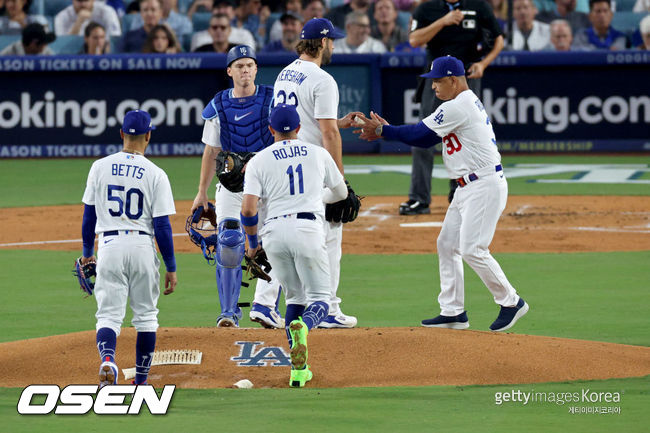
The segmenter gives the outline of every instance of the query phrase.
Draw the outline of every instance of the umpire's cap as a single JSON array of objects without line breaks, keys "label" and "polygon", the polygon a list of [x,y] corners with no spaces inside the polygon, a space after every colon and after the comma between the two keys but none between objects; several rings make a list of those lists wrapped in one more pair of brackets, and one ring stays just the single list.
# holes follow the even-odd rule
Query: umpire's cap
[{"label": "umpire's cap", "polygon": [[235,61],[241,58],[249,58],[253,59],[257,63],[255,50],[251,47],[246,45],[238,45],[229,50],[227,57],[227,66],[229,67]]},{"label": "umpire's cap", "polygon": [[432,63],[430,72],[421,75],[420,77],[437,79],[452,76],[465,76],[465,69],[461,60],[449,55],[436,58]]},{"label": "umpire's cap", "polygon": [[300,124],[300,119],[295,106],[286,104],[278,104],[272,109],[269,121],[272,128],[279,132],[286,133],[297,129]]}]

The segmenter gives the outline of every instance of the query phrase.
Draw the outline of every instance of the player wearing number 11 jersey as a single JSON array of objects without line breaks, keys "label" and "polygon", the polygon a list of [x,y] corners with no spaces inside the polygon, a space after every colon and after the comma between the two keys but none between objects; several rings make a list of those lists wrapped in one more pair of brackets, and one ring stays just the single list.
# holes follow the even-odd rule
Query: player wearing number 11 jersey
[{"label": "player wearing number 11 jersey", "polygon": [[441,291],[438,299],[442,313],[434,318],[421,321],[423,326],[464,329],[470,326],[464,306],[463,260],[471,266],[491,292],[496,303],[501,306],[499,315],[489,328],[494,331],[503,331],[513,326],[528,310],[529,306],[517,293],[496,261],[491,255],[488,248],[493,238],[498,220],[506,205],[508,188],[491,123],[480,100],[468,87],[463,63],[453,56],[435,58],[430,72],[422,76],[433,79],[433,88],[438,98],[444,101],[435,112],[416,125],[392,126],[376,114],[371,113],[372,119],[364,119],[361,138],[373,140],[379,137],[402,141],[410,145],[420,147],[432,147],[437,141],[435,135],[442,137],[442,155],[449,177],[457,183],[458,188],[447,211],[437,243]]}]

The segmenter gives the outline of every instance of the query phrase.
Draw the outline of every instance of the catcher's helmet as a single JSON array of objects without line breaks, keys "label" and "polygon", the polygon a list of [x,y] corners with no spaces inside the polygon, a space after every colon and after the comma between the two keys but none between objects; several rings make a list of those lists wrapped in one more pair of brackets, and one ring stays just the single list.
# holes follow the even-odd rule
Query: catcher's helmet
[{"label": "catcher's helmet", "polygon": [[199,206],[187,219],[185,228],[192,242],[201,248],[205,257],[209,264],[215,264],[215,253],[218,241],[216,215],[214,204],[208,202],[208,208],[206,211],[203,206]]}]

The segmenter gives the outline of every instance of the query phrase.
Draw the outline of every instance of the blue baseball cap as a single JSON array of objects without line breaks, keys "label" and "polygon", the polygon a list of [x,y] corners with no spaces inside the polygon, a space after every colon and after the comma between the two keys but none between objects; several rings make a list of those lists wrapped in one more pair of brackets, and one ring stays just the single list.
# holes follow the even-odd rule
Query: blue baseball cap
[{"label": "blue baseball cap", "polygon": [[450,55],[436,58],[432,63],[430,72],[421,75],[421,77],[438,79],[450,76],[465,76],[465,71],[464,64],[458,59]]},{"label": "blue baseball cap", "polygon": [[257,63],[255,50],[251,47],[246,45],[239,45],[230,49],[227,55],[227,66],[229,67],[235,61],[241,58],[249,58],[253,59]]},{"label": "blue baseball cap", "polygon": [[306,23],[305,23],[302,30],[300,39],[320,39],[326,37],[332,39],[337,39],[344,38],[345,34],[334,27],[330,20],[323,18],[313,18]]},{"label": "blue baseball cap", "polygon": [[270,124],[275,131],[286,133],[295,130],[300,124],[300,119],[295,106],[286,104],[277,104],[272,110],[270,116]]},{"label": "blue baseball cap", "polygon": [[123,121],[122,130],[126,135],[142,135],[156,128],[153,126],[151,118],[148,112],[141,110],[134,110],[126,113]]}]

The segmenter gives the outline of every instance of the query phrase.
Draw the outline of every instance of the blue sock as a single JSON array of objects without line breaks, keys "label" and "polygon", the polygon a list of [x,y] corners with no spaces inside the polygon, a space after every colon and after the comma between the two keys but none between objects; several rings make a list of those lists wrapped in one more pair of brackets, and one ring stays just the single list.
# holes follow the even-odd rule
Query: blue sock
[{"label": "blue sock", "polygon": [[142,384],[146,383],[152,360],[155,349],[156,339],[156,332],[137,332],[136,351],[136,369],[135,384]]},{"label": "blue sock", "polygon": [[117,338],[115,331],[109,328],[100,328],[96,334],[96,341],[99,354],[102,362],[107,361],[115,363],[116,338]]},{"label": "blue sock", "polygon": [[305,307],[301,305],[295,304],[288,304],[285,315],[285,330],[289,344],[290,348],[292,344],[292,339],[289,330],[289,326],[292,320],[296,320],[304,313]]},{"label": "blue sock", "polygon": [[307,307],[302,315],[302,320],[307,326],[309,330],[315,328],[328,314],[329,308],[328,304],[322,301],[316,301]]}]

